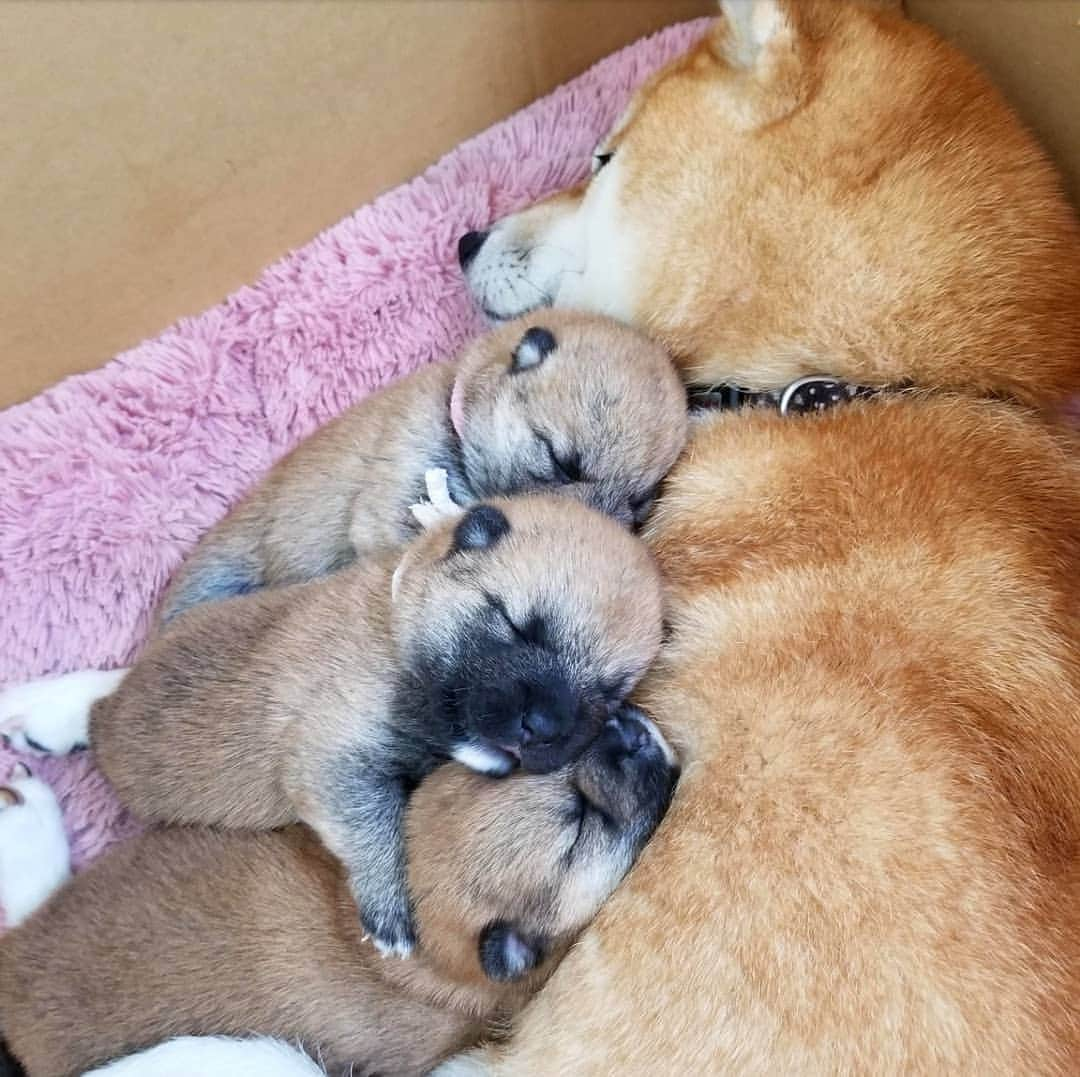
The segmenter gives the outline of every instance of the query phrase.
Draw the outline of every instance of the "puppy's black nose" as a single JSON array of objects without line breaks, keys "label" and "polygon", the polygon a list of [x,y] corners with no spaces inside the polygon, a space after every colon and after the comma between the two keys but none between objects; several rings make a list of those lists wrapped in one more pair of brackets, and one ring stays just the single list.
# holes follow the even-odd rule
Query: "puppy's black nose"
[{"label": "puppy's black nose", "polygon": [[563,722],[558,714],[549,707],[542,704],[535,703],[528,707],[521,720],[521,740],[523,745],[542,743],[549,743],[555,740],[563,731]]},{"label": "puppy's black nose", "polygon": [[473,261],[489,235],[489,231],[469,231],[460,237],[458,244],[458,258],[460,266],[464,270]]},{"label": "puppy's black nose", "polygon": [[620,749],[627,755],[633,755],[647,748],[652,742],[651,734],[643,722],[634,717],[629,708],[625,708],[622,712],[610,719],[608,724],[612,731],[612,737]]}]

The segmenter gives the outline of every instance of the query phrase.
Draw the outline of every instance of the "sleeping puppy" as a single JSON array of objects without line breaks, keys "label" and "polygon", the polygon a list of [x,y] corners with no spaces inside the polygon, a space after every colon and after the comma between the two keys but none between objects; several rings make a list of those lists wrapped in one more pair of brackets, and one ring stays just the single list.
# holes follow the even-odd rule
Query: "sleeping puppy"
[{"label": "sleeping puppy", "polygon": [[[299,820],[309,824],[346,866],[365,928],[381,948],[407,954],[413,943],[400,824],[409,792],[441,760],[450,756],[481,772],[503,775],[517,765],[534,774],[558,769],[578,755],[635,685],[658,651],[661,634],[661,591],[658,573],[645,545],[613,520],[571,499],[537,495],[479,505],[433,526],[399,554],[371,558],[322,579],[194,607],[158,635],[114,693],[94,704],[88,735],[98,763],[127,807],[146,820],[269,829]],[[64,677],[49,683],[61,703],[36,715],[33,743],[53,744],[50,720],[70,716]]]},{"label": "sleeping puppy", "polygon": [[656,488],[681,451],[686,435],[686,395],[666,353],[638,332],[596,315],[554,311],[539,318],[521,318],[473,342],[456,362],[435,364],[395,383],[344,413],[294,450],[202,540],[179,571],[161,603],[160,617],[165,622],[196,603],[323,575],[376,550],[400,547],[417,532],[409,507],[423,494],[425,472],[438,467],[447,471],[450,495],[459,504],[542,489],[567,493],[631,526],[643,521]]},{"label": "sleeping puppy", "polygon": [[356,922],[348,878],[311,831],[301,825],[270,833],[242,833],[196,828],[156,829],[108,853],[0,943],[0,1032],[31,1077],[64,1077],[175,1035],[270,1035],[302,1045],[333,1072],[420,1075],[456,1049],[498,1032],[536,989],[622,877],[665,812],[677,771],[672,753],[651,722],[629,707],[614,716],[577,762],[544,776],[517,773],[495,782],[453,764],[439,768],[418,787],[406,817],[410,885],[416,908],[420,944],[415,956],[400,962],[382,961]]}]

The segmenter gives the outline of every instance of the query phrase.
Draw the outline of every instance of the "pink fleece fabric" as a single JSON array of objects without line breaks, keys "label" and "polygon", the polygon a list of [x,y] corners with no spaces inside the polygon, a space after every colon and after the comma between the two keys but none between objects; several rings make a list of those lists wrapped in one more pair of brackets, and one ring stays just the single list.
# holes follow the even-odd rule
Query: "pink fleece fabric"
[{"label": "pink fleece fabric", "polygon": [[[129,663],[143,640],[157,596],[187,551],[280,456],[324,422],[386,382],[453,353],[483,327],[456,266],[456,241],[461,234],[583,179],[595,143],[618,116],[635,85],[698,38],[709,20],[674,26],[609,57],[566,86],[455,149],[420,177],[382,196],[266,270],[259,280],[197,317],[189,318],[91,373],[73,378],[0,416],[0,684],[82,668],[110,668]],[[131,827],[89,756],[33,764],[60,795],[79,867]],[[9,772],[15,756],[0,749],[0,779]]]}]

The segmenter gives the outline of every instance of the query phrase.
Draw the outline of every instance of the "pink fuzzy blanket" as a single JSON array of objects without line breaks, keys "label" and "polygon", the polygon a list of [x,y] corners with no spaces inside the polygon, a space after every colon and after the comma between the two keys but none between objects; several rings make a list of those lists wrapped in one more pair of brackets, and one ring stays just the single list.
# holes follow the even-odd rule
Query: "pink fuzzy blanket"
[{"label": "pink fuzzy blanket", "polygon": [[[632,45],[535,104],[460,146],[423,175],[379,198],[265,271],[260,279],[200,316],[183,321],[157,338],[0,415],[0,684],[79,668],[127,665],[144,637],[156,597],[188,549],[273,462],[321,424],[377,387],[432,360],[448,357],[482,327],[457,270],[455,251],[458,235],[582,179],[597,140],[614,121],[635,85],[699,36],[706,21],[676,26]],[[61,796],[77,867],[95,856],[130,826],[90,758],[82,756],[35,765]],[[7,775],[14,758],[0,749],[0,775]]]}]

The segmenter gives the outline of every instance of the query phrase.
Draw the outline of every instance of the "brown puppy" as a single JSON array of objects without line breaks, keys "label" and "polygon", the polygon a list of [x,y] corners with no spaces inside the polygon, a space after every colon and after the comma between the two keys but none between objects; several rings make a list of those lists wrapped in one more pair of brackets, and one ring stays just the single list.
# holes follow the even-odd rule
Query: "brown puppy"
[{"label": "brown puppy", "polygon": [[517,315],[539,295],[548,302],[603,311],[646,329],[666,344],[691,380],[774,390],[802,376],[828,372],[854,384],[955,387],[1056,405],[1066,393],[1080,391],[1080,230],[1049,161],[978,69],[928,30],[877,4],[730,0],[712,32],[686,55],[645,84],[597,152],[590,184],[504,220],[462,244],[466,275],[482,306],[501,318]]},{"label": "brown puppy", "polygon": [[490,781],[453,765],[438,769],[414,793],[407,819],[410,882],[416,903],[421,949],[409,960],[387,962],[361,937],[346,877],[312,833],[301,826],[261,835],[193,829],[158,829],[108,854],[0,943],[0,1031],[32,1077],[62,1077],[176,1034],[269,1034],[303,1044],[333,1071],[418,1076],[455,1049],[495,1032],[537,987],[618,882],[665,811],[675,774],[671,752],[645,717],[628,710],[611,720],[583,758],[558,773]]},{"label": "brown puppy", "polygon": [[181,567],[160,605],[164,622],[198,602],[309,579],[342,567],[357,556],[400,547],[419,530],[409,508],[423,496],[425,472],[438,467],[447,471],[450,493],[458,504],[543,489],[567,493],[629,525],[643,521],[658,484],[674,462],[685,441],[685,393],[667,354],[638,332],[596,315],[561,311],[517,320],[472,342],[456,362],[434,364],[362,401],[296,448],[203,539]]},{"label": "brown puppy", "polygon": [[[651,537],[672,587],[672,640],[642,696],[685,751],[686,773],[667,826],[580,946],[527,1011],[509,1048],[447,1066],[447,1074],[865,1073],[1074,1073],[1080,1070],[1080,586],[1080,483],[1075,450],[1020,410],[941,395],[893,395],[806,419],[756,412],[705,419],[667,485]],[[1005,394],[1051,408],[1080,386],[1080,254],[1075,220],[1042,153],[975,68],[927,31],[878,6],[730,2],[708,39],[644,88],[602,152],[589,188],[499,223],[467,267],[475,291],[496,313],[513,272],[507,252],[535,250],[523,270],[556,301],[587,304],[653,329],[678,352],[689,377],[769,389],[822,369],[864,386],[903,383]],[[568,248],[584,273],[571,279],[556,254]]]},{"label": "brown puppy", "polygon": [[[350,873],[363,924],[382,948],[406,953],[414,943],[405,882],[401,819],[410,789],[439,761],[450,756],[483,773],[505,774],[516,764],[533,773],[557,769],[579,754],[639,679],[658,651],[661,633],[661,581],[646,547],[612,519],[565,497],[535,496],[476,504],[457,518],[436,524],[401,553],[368,559],[320,580],[196,606],[157,635],[117,689],[93,706],[88,737],[98,762],[126,805],[143,818],[170,823],[203,823],[263,829],[301,820],[311,825]],[[50,683],[58,705],[44,707],[32,735],[50,747],[54,717],[70,737],[67,678]]]}]

